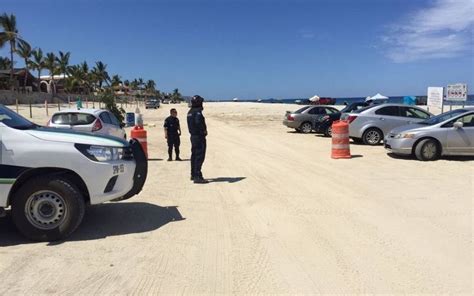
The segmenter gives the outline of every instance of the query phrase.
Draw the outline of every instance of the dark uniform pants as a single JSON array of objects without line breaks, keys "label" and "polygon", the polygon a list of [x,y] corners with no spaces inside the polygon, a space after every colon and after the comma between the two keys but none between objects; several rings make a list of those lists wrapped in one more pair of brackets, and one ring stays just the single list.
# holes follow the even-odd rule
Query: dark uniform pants
[{"label": "dark uniform pants", "polygon": [[177,159],[179,156],[180,151],[179,150],[180,142],[180,138],[177,134],[176,136],[168,136],[167,142],[168,144],[168,150],[169,158],[172,158],[172,155],[173,145],[174,147]]},{"label": "dark uniform pants", "polygon": [[192,144],[191,153],[191,176],[194,177],[200,177],[202,178],[203,176],[201,171],[202,165],[205,159],[206,149],[206,138],[203,136],[196,136],[192,135],[191,138],[191,146]]}]

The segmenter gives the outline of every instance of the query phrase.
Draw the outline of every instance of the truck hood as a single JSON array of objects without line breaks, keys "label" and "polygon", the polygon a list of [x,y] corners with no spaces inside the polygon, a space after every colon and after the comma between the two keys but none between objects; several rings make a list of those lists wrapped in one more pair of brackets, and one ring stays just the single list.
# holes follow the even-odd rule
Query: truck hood
[{"label": "truck hood", "polygon": [[79,132],[68,129],[53,128],[47,127],[39,127],[29,130],[25,132],[36,138],[47,141],[62,142],[78,144],[82,144],[102,146],[117,147],[125,147],[129,145],[128,142],[120,138],[110,136],[98,135],[90,133]]}]

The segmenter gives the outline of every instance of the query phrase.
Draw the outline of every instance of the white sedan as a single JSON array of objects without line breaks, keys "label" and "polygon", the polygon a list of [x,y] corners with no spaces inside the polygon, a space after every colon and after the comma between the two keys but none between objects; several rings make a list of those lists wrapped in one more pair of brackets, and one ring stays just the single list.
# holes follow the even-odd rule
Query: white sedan
[{"label": "white sedan", "polygon": [[117,137],[124,139],[126,139],[126,133],[123,126],[113,114],[107,110],[101,109],[69,109],[55,112],[52,116],[47,125],[51,127],[60,128],[67,128],[83,132],[89,132]]}]

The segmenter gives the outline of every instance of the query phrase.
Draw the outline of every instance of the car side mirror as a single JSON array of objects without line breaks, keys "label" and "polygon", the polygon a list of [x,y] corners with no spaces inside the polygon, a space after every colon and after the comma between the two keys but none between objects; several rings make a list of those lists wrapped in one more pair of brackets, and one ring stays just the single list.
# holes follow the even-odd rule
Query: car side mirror
[{"label": "car side mirror", "polygon": [[463,127],[463,122],[454,122],[453,126],[455,130],[456,129],[459,129]]}]

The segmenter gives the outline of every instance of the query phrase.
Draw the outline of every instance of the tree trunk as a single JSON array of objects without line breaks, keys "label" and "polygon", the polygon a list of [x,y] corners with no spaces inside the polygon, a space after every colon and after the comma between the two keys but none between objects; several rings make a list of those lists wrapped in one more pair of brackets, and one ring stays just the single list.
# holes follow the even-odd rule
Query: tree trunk
[{"label": "tree trunk", "polygon": [[26,92],[26,89],[28,75],[28,69],[27,62],[28,62],[26,58],[25,61],[25,73],[24,88]]},{"label": "tree trunk", "polygon": [[39,77],[41,77],[40,73],[41,75],[41,69],[38,69],[38,92],[41,92],[41,78]]},{"label": "tree trunk", "polygon": [[13,79],[14,67],[13,50],[14,52],[14,41],[10,41],[10,46],[11,64],[10,79],[10,83],[11,91],[14,91]]}]

